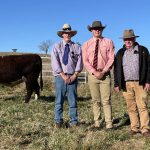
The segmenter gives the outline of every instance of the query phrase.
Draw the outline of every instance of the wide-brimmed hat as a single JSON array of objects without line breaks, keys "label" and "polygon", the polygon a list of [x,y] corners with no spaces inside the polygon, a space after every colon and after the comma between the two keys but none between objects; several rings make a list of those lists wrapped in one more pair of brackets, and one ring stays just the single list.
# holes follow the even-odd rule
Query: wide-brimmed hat
[{"label": "wide-brimmed hat", "polygon": [[90,31],[95,28],[99,28],[103,29],[107,26],[103,26],[101,22],[102,21],[94,21],[92,24],[92,26],[88,25],[87,27],[89,31]]},{"label": "wide-brimmed hat", "polygon": [[71,26],[68,24],[64,24],[62,28],[63,29],[59,31],[58,30],[57,35],[62,38],[62,34],[66,33],[70,33],[71,38],[72,37],[77,34],[77,31],[71,29]]},{"label": "wide-brimmed hat", "polygon": [[130,38],[136,38],[140,36],[136,36],[134,33],[133,29],[126,29],[125,31],[124,29],[123,36],[124,37],[120,37],[123,39]]}]

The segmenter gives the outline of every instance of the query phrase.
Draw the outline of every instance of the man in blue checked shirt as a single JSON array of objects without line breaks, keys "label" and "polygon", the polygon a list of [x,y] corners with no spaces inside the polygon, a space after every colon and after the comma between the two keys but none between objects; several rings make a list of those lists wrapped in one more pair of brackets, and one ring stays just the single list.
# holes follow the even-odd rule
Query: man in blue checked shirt
[{"label": "man in blue checked shirt", "polygon": [[77,80],[78,74],[82,71],[83,67],[82,58],[82,53],[80,45],[77,44],[71,41],[71,37],[72,37],[77,34],[77,31],[72,30],[70,25],[68,24],[64,24],[61,30],[57,32],[57,35],[63,39],[54,45],[52,49],[51,56],[51,62],[52,66],[53,74],[55,77],[56,99],[55,97],[55,118],[54,116],[55,123],[55,127],[57,128],[61,128],[63,123],[63,106],[65,98],[66,94],[67,96],[69,106],[70,124],[71,128],[73,126],[77,126],[78,124],[77,105]]}]

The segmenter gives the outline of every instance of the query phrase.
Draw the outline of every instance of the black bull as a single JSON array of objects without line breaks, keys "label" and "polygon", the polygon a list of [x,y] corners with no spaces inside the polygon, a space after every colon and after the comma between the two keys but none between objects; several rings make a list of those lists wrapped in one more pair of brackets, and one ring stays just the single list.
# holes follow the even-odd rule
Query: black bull
[{"label": "black bull", "polygon": [[[33,91],[38,95],[36,96],[40,96],[40,87],[42,91],[43,84],[42,75],[42,61],[39,55],[35,54],[25,54],[23,55],[12,55],[0,57],[0,83],[3,84],[9,84],[13,82],[18,81],[23,79],[25,81],[27,93],[25,98],[25,102],[28,103],[30,99],[33,92]],[[40,85],[39,87],[38,78],[40,74]]]}]

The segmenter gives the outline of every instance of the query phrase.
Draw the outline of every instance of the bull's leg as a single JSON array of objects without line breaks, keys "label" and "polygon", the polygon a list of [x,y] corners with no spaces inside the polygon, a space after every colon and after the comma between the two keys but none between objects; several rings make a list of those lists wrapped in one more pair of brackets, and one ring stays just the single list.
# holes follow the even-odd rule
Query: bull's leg
[{"label": "bull's leg", "polygon": [[33,88],[31,82],[26,82],[26,87],[27,93],[25,99],[25,103],[28,103],[30,99],[33,92]]},{"label": "bull's leg", "polygon": [[40,96],[40,87],[37,80],[36,80],[33,85],[34,85],[33,88],[35,92],[35,100],[37,100]]},{"label": "bull's leg", "polygon": [[[28,103],[30,99],[33,92],[34,90],[35,92],[39,97],[39,90],[40,88],[37,80],[38,80],[39,73],[37,72],[32,72],[25,78],[27,79],[26,82],[27,95],[26,96],[25,103]],[[34,71],[36,71],[35,69]]]},{"label": "bull's leg", "polygon": [[35,93],[35,100],[38,100],[39,96]]}]

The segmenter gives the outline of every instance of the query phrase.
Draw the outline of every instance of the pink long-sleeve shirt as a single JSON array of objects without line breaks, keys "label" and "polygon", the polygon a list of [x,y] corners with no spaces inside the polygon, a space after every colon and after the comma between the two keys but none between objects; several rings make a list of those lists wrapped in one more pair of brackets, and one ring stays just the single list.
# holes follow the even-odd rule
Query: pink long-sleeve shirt
[{"label": "pink long-sleeve shirt", "polygon": [[[101,39],[100,37],[99,42],[98,55],[98,59],[97,70],[101,69],[103,72],[107,72],[110,71],[111,68],[113,64],[114,60],[115,53],[114,50],[114,46],[113,41],[107,38],[102,37],[104,38]],[[96,41],[96,37],[95,39],[94,37],[90,39],[83,44],[82,49],[83,55],[82,53],[83,57],[83,62],[84,66],[89,73],[91,74],[95,71],[96,71],[93,67],[93,62],[95,49]]]}]

